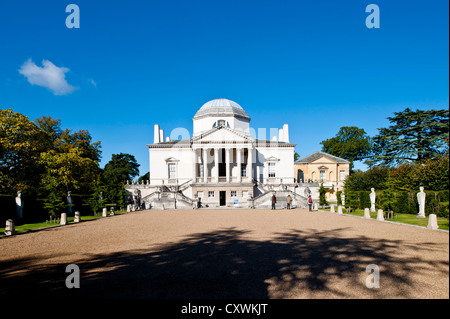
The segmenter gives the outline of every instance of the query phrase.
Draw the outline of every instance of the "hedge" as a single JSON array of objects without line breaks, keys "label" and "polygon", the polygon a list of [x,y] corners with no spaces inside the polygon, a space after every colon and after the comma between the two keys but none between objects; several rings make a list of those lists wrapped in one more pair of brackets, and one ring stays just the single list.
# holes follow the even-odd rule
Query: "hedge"
[{"label": "hedge", "polygon": [[[449,190],[445,190],[441,191],[425,191],[426,195],[425,211],[427,215],[430,214],[435,214],[440,217],[449,217]],[[415,216],[418,212],[417,192],[397,191],[394,192],[395,204],[394,212],[399,213],[414,214]],[[367,191],[346,191],[346,195],[345,206],[354,209],[361,209],[370,208],[371,204],[369,194],[371,193]],[[376,191],[376,209],[383,209],[384,191]]]},{"label": "hedge", "polygon": [[[44,199],[25,195],[22,194],[23,209],[22,214],[24,218],[20,221],[17,220],[17,212],[15,200],[15,196],[11,195],[0,195],[0,227],[4,227],[7,219],[13,219],[17,225],[24,223],[30,223],[41,222],[50,218],[46,209],[44,209]],[[90,195],[78,194],[71,194],[73,204],[71,217],[73,216],[75,211],[79,211],[83,215],[87,215],[91,214],[91,210],[87,204],[87,200]],[[64,197],[62,200],[66,203],[68,197]]]}]

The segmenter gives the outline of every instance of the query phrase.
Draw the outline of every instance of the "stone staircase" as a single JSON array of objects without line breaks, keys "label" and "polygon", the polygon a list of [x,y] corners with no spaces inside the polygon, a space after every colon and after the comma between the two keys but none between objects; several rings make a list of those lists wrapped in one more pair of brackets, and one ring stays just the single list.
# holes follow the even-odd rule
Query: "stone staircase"
[{"label": "stone staircase", "polygon": [[145,207],[148,209],[150,208],[153,209],[192,209],[194,204],[194,200],[186,196],[179,191],[172,191],[165,187],[161,187],[161,191],[156,191],[146,196],[142,199],[145,203]]},{"label": "stone staircase", "polygon": [[275,194],[277,200],[276,207],[277,209],[286,208],[287,206],[286,199],[289,194],[292,198],[291,208],[306,208],[308,204],[307,203],[307,198],[288,190],[269,190],[252,199],[253,203],[253,207],[262,208],[271,208],[272,204],[272,195]]}]

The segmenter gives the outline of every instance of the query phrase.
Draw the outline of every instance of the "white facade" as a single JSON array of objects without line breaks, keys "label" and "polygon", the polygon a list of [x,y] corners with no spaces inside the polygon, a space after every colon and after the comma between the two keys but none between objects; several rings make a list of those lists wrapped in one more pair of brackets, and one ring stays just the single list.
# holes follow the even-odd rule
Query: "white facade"
[{"label": "white facade", "polygon": [[252,207],[264,202],[275,192],[292,192],[300,202],[304,197],[297,195],[303,190],[294,180],[294,144],[289,142],[288,124],[284,124],[279,131],[278,141],[254,139],[250,134],[250,118],[238,103],[225,99],[217,99],[205,103],[193,117],[193,136],[189,139],[174,141],[164,138],[164,132],[156,123],[154,131],[154,144],[148,144],[150,165],[150,180],[138,185],[127,185],[127,190],[139,192],[147,207],[174,208],[196,205],[200,201],[204,206],[213,207],[226,206],[231,207]]}]

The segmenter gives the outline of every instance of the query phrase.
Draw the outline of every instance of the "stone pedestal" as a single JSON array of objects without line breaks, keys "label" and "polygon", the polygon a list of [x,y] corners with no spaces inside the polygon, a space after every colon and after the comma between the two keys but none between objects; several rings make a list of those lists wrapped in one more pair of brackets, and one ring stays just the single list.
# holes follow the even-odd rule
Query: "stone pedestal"
[{"label": "stone pedestal", "polygon": [[131,204],[128,204],[127,207],[127,212],[131,212]]},{"label": "stone pedestal", "polygon": [[114,216],[114,207],[111,207],[110,210],[110,216]]},{"label": "stone pedestal", "polygon": [[437,222],[437,215],[435,214],[430,214],[429,217],[428,224],[427,228],[429,229],[436,230],[439,228]]},{"label": "stone pedestal", "polygon": [[62,213],[61,215],[61,219],[60,224],[62,225],[66,225],[67,223],[67,213]]},{"label": "stone pedestal", "polygon": [[371,217],[369,208],[365,208],[364,213],[364,218],[370,219]]},{"label": "stone pedestal", "polygon": [[382,209],[378,209],[377,216],[377,220],[380,221],[384,221],[384,213]]},{"label": "stone pedestal", "polygon": [[80,212],[78,211],[76,211],[74,217],[74,222],[77,223],[81,221],[80,214]]},{"label": "stone pedestal", "polygon": [[6,222],[5,232],[4,232],[6,236],[10,236],[15,234],[15,225],[14,220],[10,219],[9,218]]},{"label": "stone pedestal", "polygon": [[107,217],[107,210],[108,209],[104,208],[102,210],[102,215],[103,217]]},{"label": "stone pedestal", "polygon": [[342,206],[340,205],[338,206],[338,210],[337,214],[343,215],[341,214],[343,214]]},{"label": "stone pedestal", "polygon": [[335,213],[335,205],[330,205],[330,212]]}]

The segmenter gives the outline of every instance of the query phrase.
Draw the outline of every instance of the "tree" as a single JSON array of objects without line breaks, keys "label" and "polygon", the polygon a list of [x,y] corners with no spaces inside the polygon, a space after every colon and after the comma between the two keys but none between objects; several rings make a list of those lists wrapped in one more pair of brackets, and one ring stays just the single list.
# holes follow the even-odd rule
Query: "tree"
[{"label": "tree", "polygon": [[449,129],[449,109],[435,110],[426,110],[428,111],[419,110],[413,111],[407,107],[403,112],[394,112],[395,116],[387,118],[392,125],[387,128],[380,128],[378,135],[373,138],[374,144],[374,153],[371,159],[365,161],[369,166],[380,165],[392,166],[409,162],[416,162],[420,163],[425,160],[430,159],[442,154],[446,151],[446,139],[448,139]]},{"label": "tree", "polygon": [[373,188],[378,189],[384,189],[385,187],[387,177],[389,168],[380,166],[375,166],[366,171],[356,170],[346,178],[345,183],[345,187],[353,191],[369,191]]},{"label": "tree", "polygon": [[111,159],[105,166],[103,173],[103,178],[106,188],[106,196],[109,203],[113,203],[121,205],[124,205],[124,198],[125,194],[124,187],[124,183],[126,180],[130,180],[139,175],[139,171],[138,167],[140,166],[136,161],[135,157],[132,155],[124,153],[118,154],[113,154]]},{"label": "tree", "polygon": [[350,161],[350,170],[353,170],[353,161],[360,161],[366,159],[371,154],[372,148],[372,143],[371,139],[364,130],[354,126],[352,127],[341,127],[339,131],[335,137],[322,141],[322,151],[345,159]]},{"label": "tree", "polygon": [[63,210],[66,206],[64,202],[54,189],[50,189],[49,192],[48,196],[44,199],[44,206],[48,211],[51,217],[55,217],[60,215],[63,211]]},{"label": "tree", "polygon": [[323,185],[323,183],[321,183],[319,190],[319,205],[323,206],[327,206],[328,204],[327,200],[326,199],[326,192],[327,192]]},{"label": "tree", "polygon": [[397,204],[396,196],[395,191],[394,181],[391,175],[391,171],[389,169],[386,183],[386,187],[383,192],[382,199],[382,207],[383,209],[387,214],[389,217],[389,213],[393,213]]},{"label": "tree", "polygon": [[40,166],[37,164],[41,151],[46,151],[48,146],[44,143],[45,136],[43,131],[27,117],[10,109],[0,110],[0,193],[14,193],[19,190],[27,192],[34,192],[35,188],[39,183]]},{"label": "tree", "polygon": [[139,175],[139,165],[136,161],[135,157],[132,155],[124,153],[118,154],[112,154],[112,159],[105,165],[104,172],[105,177],[110,178],[114,176],[121,182],[125,182],[126,180],[130,180]]}]

